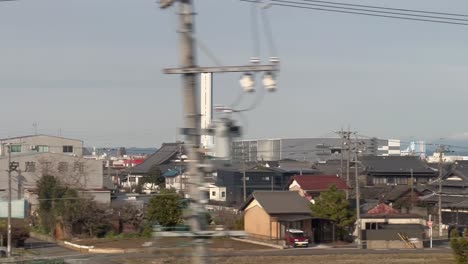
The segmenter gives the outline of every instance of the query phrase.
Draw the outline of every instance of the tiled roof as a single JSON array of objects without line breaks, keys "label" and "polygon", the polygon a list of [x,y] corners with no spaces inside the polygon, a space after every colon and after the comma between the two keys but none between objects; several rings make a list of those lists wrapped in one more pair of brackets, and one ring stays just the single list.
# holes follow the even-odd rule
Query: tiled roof
[{"label": "tiled roof", "polygon": [[414,214],[410,214],[402,213],[399,211],[383,203],[380,203],[371,209],[365,214],[362,215],[361,218],[421,218],[421,216]]},{"label": "tiled roof", "polygon": [[295,175],[291,180],[291,184],[294,180],[300,185],[303,190],[308,191],[312,191],[325,190],[329,189],[332,185],[336,186],[338,190],[344,190],[348,189],[346,182],[342,180],[342,179],[335,175]]},{"label": "tiled roof", "polygon": [[176,143],[163,143],[161,147],[154,153],[146,159],[140,164],[134,167],[128,169],[127,172],[134,174],[144,174],[148,172],[153,165],[160,165],[174,158],[179,152],[182,148],[183,153],[183,143],[178,142]]},{"label": "tiled roof", "polygon": [[292,191],[256,191],[251,194],[247,200],[240,208],[241,212],[254,200],[256,200],[268,214],[300,214],[309,215],[311,214],[310,203],[309,201],[299,195],[298,192]]},{"label": "tiled roof", "polygon": [[414,173],[425,173],[433,175],[437,173],[432,169],[428,167],[424,162],[417,157],[407,156],[364,156],[360,158],[362,162],[366,167],[367,171],[371,173],[373,172],[404,173],[410,173],[411,169]]}]

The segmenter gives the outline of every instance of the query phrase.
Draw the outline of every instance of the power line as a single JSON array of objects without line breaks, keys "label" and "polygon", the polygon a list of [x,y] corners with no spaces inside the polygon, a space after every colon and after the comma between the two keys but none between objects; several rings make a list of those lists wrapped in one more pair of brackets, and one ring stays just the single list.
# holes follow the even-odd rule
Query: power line
[{"label": "power line", "polygon": [[[437,19],[447,20],[464,21],[468,21],[467,19],[459,18],[454,18],[438,16],[425,15],[411,14],[406,14],[401,12],[383,11],[374,10],[370,9],[358,8],[345,7],[329,5],[318,4],[308,3],[301,3],[296,1],[280,0],[271,0],[271,1],[283,3],[296,4],[304,5],[309,6],[314,6],[332,8],[347,10],[362,11],[376,13],[387,14],[402,15],[414,17],[432,18]],[[307,0],[303,0],[301,1],[305,1]]]},{"label": "power line", "polygon": [[[301,3],[292,4],[288,4],[272,2],[269,4],[277,6],[288,7],[313,10],[330,12],[350,14],[368,16],[388,18],[395,19],[407,20],[416,21],[445,24],[460,25],[467,26],[468,23],[453,22],[440,20],[425,19],[419,18],[414,18],[410,17],[410,14],[406,14],[402,13],[403,16],[399,16],[383,15],[368,13],[349,11],[340,10],[323,8],[319,8],[307,6]],[[257,3],[259,0],[239,0],[245,2]],[[276,0],[269,0],[274,1]]]},{"label": "power line", "polygon": [[379,6],[367,5],[353,4],[338,2],[325,1],[313,0],[303,0],[301,1],[311,2],[324,3],[337,5],[348,6],[362,7],[378,9],[389,10],[402,11],[407,12],[420,13],[431,14],[444,15],[455,16],[464,17],[468,17],[468,15],[465,14],[449,13],[438,12],[421,10],[408,9],[396,8],[392,8]]}]

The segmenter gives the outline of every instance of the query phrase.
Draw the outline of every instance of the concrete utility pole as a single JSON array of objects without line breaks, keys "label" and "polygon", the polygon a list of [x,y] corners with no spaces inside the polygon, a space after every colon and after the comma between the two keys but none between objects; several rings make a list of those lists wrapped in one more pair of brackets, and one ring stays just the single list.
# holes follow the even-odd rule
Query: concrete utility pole
[{"label": "concrete utility pole", "polygon": [[[346,150],[346,182],[347,186],[351,186],[350,177],[350,170],[351,148],[351,135],[352,133],[348,126],[348,130],[346,131],[340,130],[342,131],[336,132],[339,134],[343,141],[341,151]],[[347,200],[349,197],[349,193],[347,190],[346,195]],[[341,158],[341,166],[342,166],[343,162]],[[341,171],[342,171],[342,167],[341,167]],[[344,144],[345,147],[343,147]]]},{"label": "concrete utility pole", "polygon": [[358,141],[356,136],[356,140],[354,143],[355,165],[354,163],[355,171],[355,188],[356,208],[356,217],[357,225],[356,227],[358,231],[357,233],[358,247],[359,248],[361,248],[362,244],[361,230],[360,213],[360,192],[359,179],[358,166],[359,162],[358,159],[360,148],[361,142]]},{"label": "concrete utility pole", "polygon": [[438,214],[439,230],[438,228],[439,233],[439,237],[441,237],[443,232],[442,227],[442,201],[441,197],[442,191],[443,169],[443,154],[448,151],[444,145],[440,145],[437,151],[439,154],[439,165],[438,188]]},{"label": "concrete utility pole", "polygon": [[[160,0],[160,8],[168,8],[176,2],[179,2],[180,43],[181,51],[181,68],[164,69],[163,72],[167,74],[182,74],[183,88],[183,97],[185,127],[183,131],[186,137],[185,148],[188,158],[188,170],[187,175],[188,179],[190,204],[190,219],[191,233],[187,235],[194,238],[195,245],[192,262],[198,264],[207,263],[207,253],[204,243],[204,239],[210,236],[203,229],[203,217],[204,208],[202,202],[204,199],[202,190],[204,181],[203,174],[200,169],[207,166],[201,162],[200,142],[201,144],[200,136],[212,133],[201,129],[200,114],[198,103],[197,83],[196,78],[200,73],[233,72],[242,72],[246,73],[255,72],[265,72],[263,84],[268,91],[274,91],[276,82],[273,79],[273,73],[279,70],[277,59],[271,59],[272,64],[268,65],[231,66],[221,67],[198,67],[196,63],[196,58],[193,34],[194,30],[194,21],[193,0]],[[246,86],[253,84],[249,78]],[[234,128],[230,126],[229,129]]]},{"label": "concrete utility pole", "polygon": [[11,216],[12,206],[12,183],[11,174],[12,170],[11,161],[11,145],[9,144],[7,145],[8,151],[8,208],[7,229],[7,256],[10,257],[12,256],[12,249],[11,242],[12,244],[11,224],[11,220],[12,214]]},{"label": "concrete utility pole", "polygon": [[[202,218],[203,208],[201,203],[203,194],[201,190],[203,180],[203,176],[196,165],[200,164],[201,159],[199,150],[200,144],[200,140],[199,133],[186,133],[186,147],[189,162],[188,166],[189,188],[191,216],[190,220],[191,232],[196,233],[202,231]],[[181,68],[187,68],[196,67],[196,57],[194,44],[192,36],[194,29],[194,14],[192,0],[179,0],[180,30],[181,60]],[[185,127],[189,130],[200,131],[200,119],[197,96],[197,82],[195,73],[184,73],[182,77],[183,85],[185,123]],[[195,246],[192,262],[196,264],[206,263],[205,259],[207,255],[203,239],[198,237],[194,240]]]}]

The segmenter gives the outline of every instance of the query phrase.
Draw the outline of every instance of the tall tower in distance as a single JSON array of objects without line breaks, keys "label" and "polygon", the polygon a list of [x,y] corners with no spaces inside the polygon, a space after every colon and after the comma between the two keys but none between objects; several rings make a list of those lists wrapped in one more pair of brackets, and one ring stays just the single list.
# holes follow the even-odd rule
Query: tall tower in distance
[{"label": "tall tower in distance", "polygon": [[[213,78],[212,80],[213,73],[201,73],[200,75],[201,81],[200,79],[201,89],[201,105],[200,103],[201,109],[201,129],[205,129],[209,128],[212,122],[213,104]],[[214,144],[214,140],[213,136],[209,135],[201,135],[201,148],[206,149],[212,148]]]}]

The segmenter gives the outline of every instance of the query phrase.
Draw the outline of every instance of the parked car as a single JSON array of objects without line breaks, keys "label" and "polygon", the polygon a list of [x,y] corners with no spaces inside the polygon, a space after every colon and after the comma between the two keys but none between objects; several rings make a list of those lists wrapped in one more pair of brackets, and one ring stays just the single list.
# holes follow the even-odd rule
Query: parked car
[{"label": "parked car", "polygon": [[309,245],[310,238],[309,237],[305,235],[304,231],[297,229],[288,229],[285,236],[287,245],[289,246],[296,247],[308,247]]}]

